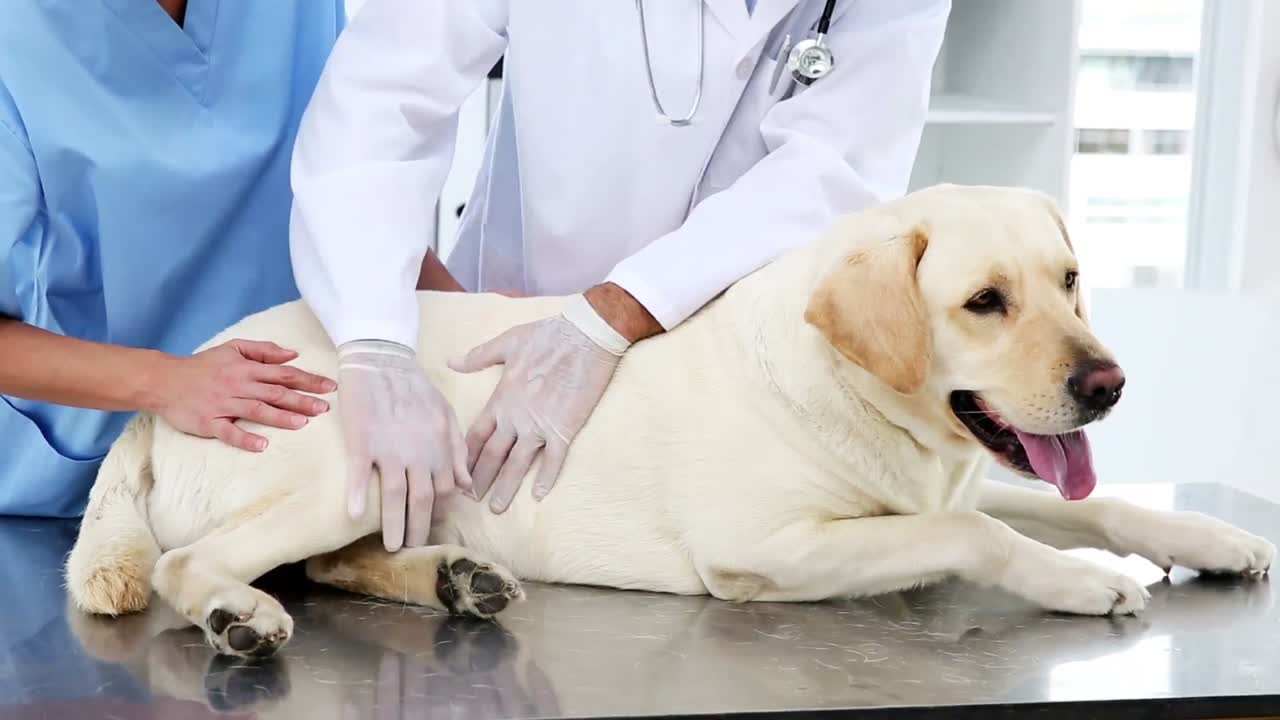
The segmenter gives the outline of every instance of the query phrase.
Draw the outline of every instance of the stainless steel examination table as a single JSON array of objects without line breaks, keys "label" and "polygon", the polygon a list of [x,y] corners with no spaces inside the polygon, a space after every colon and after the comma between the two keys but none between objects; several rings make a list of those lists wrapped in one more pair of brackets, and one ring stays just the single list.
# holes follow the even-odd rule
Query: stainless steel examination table
[{"label": "stainless steel examination table", "polygon": [[[1127,618],[1077,618],[1043,613],[1010,596],[957,583],[870,600],[808,604],[725,604],[718,600],[531,585],[528,601],[509,610],[498,625],[454,620],[422,609],[377,602],[306,584],[293,567],[273,574],[258,584],[281,597],[296,619],[295,637],[277,658],[252,665],[215,656],[194,628],[160,631],[168,621],[164,607],[112,622],[67,611],[59,565],[74,539],[74,523],[0,519],[0,719],[303,718],[307,720],[668,717],[709,716],[1024,718],[1238,718],[1280,715],[1280,612],[1271,580],[1203,579],[1177,569],[1170,580],[1147,562],[1084,551],[1149,581],[1153,599],[1145,614]],[[1150,486],[1101,487],[1100,493],[1127,496],[1147,506],[1206,511],[1280,542],[1280,507],[1218,485]]]}]

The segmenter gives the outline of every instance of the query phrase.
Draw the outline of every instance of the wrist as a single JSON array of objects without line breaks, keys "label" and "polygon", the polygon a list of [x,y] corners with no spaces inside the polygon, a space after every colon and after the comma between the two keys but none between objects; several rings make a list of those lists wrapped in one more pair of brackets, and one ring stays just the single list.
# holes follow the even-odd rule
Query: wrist
[{"label": "wrist", "polygon": [[623,288],[613,283],[604,283],[588,289],[584,294],[585,299],[606,323],[631,344],[663,332],[663,328],[641,303]]},{"label": "wrist", "polygon": [[138,372],[128,374],[128,380],[124,387],[124,404],[129,407],[153,414],[160,414],[170,403],[170,388],[174,386],[173,376],[183,367],[184,358],[153,350],[135,350],[137,357],[134,365]]},{"label": "wrist", "polygon": [[389,355],[404,359],[414,359],[415,353],[413,349],[394,341],[375,339],[360,339],[344,343],[336,348],[340,365],[349,360],[355,355]]}]

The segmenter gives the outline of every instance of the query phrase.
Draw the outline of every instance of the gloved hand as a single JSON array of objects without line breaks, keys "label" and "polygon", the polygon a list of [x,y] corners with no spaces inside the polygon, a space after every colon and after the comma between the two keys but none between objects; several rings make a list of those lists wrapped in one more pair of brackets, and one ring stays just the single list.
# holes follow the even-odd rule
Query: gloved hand
[{"label": "gloved hand", "polygon": [[496,364],[504,364],[503,374],[490,399],[467,433],[467,465],[472,471],[474,497],[482,498],[493,485],[490,507],[496,513],[508,508],[540,450],[544,455],[533,488],[534,499],[543,499],[554,486],[571,442],[597,405],[630,342],[606,323],[580,294],[557,316],[512,328],[467,354],[449,366],[460,372],[475,372]]},{"label": "gloved hand", "polygon": [[382,523],[384,546],[390,551],[427,544],[434,502],[456,489],[468,490],[473,485],[465,463],[466,451],[456,414],[441,393],[431,384],[409,348],[388,341],[352,341],[339,348],[339,410],[349,459],[348,509],[353,518],[364,513],[368,487],[375,468],[381,480]]}]

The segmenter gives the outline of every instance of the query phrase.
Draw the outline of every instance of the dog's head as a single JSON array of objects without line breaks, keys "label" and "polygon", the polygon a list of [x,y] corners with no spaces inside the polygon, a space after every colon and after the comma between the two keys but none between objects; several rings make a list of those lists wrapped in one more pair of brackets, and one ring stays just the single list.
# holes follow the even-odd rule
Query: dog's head
[{"label": "dog's head", "polygon": [[1086,498],[1096,483],[1089,446],[1081,427],[1104,417],[1119,399],[1125,376],[1110,354],[1092,334],[1082,305],[1077,260],[1056,204],[1045,194],[1016,188],[939,186],[911,194],[876,211],[853,217],[834,231],[837,241],[850,243],[835,266],[825,272],[809,301],[804,320],[819,330],[836,351],[899,393],[936,405],[951,431],[986,448],[1005,466],[1055,485],[1066,499]]}]

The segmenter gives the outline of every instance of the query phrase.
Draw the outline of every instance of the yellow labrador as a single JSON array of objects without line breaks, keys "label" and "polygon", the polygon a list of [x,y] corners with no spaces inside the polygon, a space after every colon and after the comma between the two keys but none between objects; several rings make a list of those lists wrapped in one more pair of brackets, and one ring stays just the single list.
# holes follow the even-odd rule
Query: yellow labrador
[{"label": "yellow labrador", "polygon": [[[517,579],[713,596],[734,601],[804,601],[888,592],[954,576],[1010,591],[1047,609],[1084,614],[1131,613],[1150,597],[1136,580],[1060,550],[1087,546],[1212,572],[1265,573],[1276,551],[1270,542],[1202,514],[1158,512],[1090,495],[1096,480],[1082,427],[1104,416],[1120,397],[1124,374],[1089,329],[1080,301],[1075,257],[1055,204],[1043,194],[1018,188],[947,186],[929,188],[835,222],[829,232],[748,276],[676,330],[634,346],[573,446],[556,489],[540,503],[525,490],[501,516],[466,496],[447,499],[428,547],[389,553],[381,546],[376,483],[359,521],[347,517],[343,445],[336,408],[298,432],[253,427],[272,441],[262,456],[184,434],[151,416],[136,417],[105,459],[66,570],[73,602],[90,613],[121,614],[145,607],[152,590],[200,628],[219,653],[269,655],[289,639],[293,621],[276,600],[248,584],[277,565],[304,560],[311,579],[352,591],[487,618],[524,596]],[[453,374],[445,361],[509,327],[555,313],[564,299],[421,293],[424,367],[466,424],[479,411],[501,373]],[[245,318],[209,343],[240,337],[270,340],[300,352],[296,365],[335,377],[336,352],[305,305],[295,302]],[[983,481],[983,470],[991,457],[1039,483],[1042,490]]]}]

